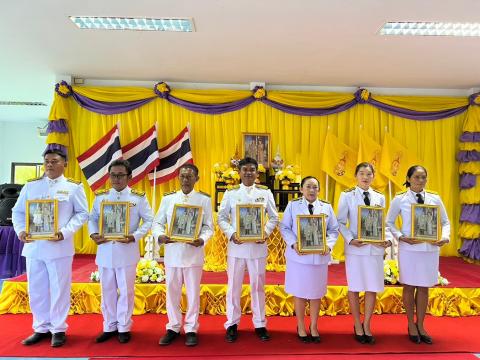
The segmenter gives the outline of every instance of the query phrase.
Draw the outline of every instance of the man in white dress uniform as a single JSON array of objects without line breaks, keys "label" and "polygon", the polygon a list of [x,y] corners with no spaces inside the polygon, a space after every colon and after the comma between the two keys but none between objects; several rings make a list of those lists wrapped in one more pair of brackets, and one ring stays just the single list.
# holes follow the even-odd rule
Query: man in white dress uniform
[{"label": "man in white dress uniform", "polygon": [[[276,207],[272,192],[265,186],[254,184],[258,174],[258,162],[254,159],[248,157],[239,161],[241,184],[236,186],[232,189],[226,191],[220,205],[218,216],[218,224],[228,240],[227,263],[228,286],[226,304],[227,320],[225,324],[227,342],[235,342],[238,336],[237,328],[241,318],[241,306],[240,302],[242,286],[246,267],[249,273],[251,293],[251,300],[253,316],[252,320],[257,336],[263,341],[269,340],[270,336],[266,329],[265,306],[265,271],[267,252],[266,240],[273,231],[279,221]],[[262,204],[269,218],[264,226],[265,237],[255,242],[242,242],[237,234],[236,213],[236,206],[240,204]]]},{"label": "man in white dress uniform", "polygon": [[[26,257],[29,300],[33,318],[33,334],[21,342],[25,345],[31,345],[52,336],[51,343],[52,347],[60,347],[66,342],[67,317],[70,305],[70,297],[72,266],[74,252],[73,235],[88,220],[88,207],[83,185],[70,179],[64,178],[63,173],[67,163],[66,155],[61,150],[47,150],[44,155],[45,176],[29,181],[22,189],[20,195],[12,211],[12,219],[15,231],[21,241],[26,243],[21,254]],[[30,241],[26,232],[26,200],[56,199],[58,203],[58,225],[57,240],[40,240]]]},{"label": "man in white dress uniform", "polygon": [[[153,213],[144,193],[130,188],[128,183],[132,177],[132,170],[128,161],[124,160],[115,160],[109,166],[109,173],[112,189],[97,191],[88,224],[91,239],[98,245],[96,261],[99,270],[102,295],[101,307],[103,316],[103,332],[96,338],[96,342],[101,343],[117,335],[120,343],[128,343],[131,337],[132,315],[134,307],[134,291],[136,272],[136,266],[140,258],[138,242],[147,234],[151,227],[153,219]],[[99,224],[101,205],[103,201],[114,202],[129,202],[129,235],[122,239],[114,241],[107,240],[99,234]],[[111,213],[106,215],[117,214],[117,218],[121,217],[119,213]],[[119,223],[121,219],[114,219]],[[117,233],[121,229],[115,229]]]},{"label": "man in white dress uniform", "polygon": [[[166,326],[167,332],[158,343],[163,346],[171,344],[179,336],[182,326],[182,315],[180,307],[182,292],[182,284],[185,284],[188,305],[183,327],[186,337],[185,346],[194,346],[198,344],[197,332],[199,327],[200,285],[204,260],[204,246],[213,234],[212,208],[210,196],[202,192],[194,191],[194,185],[199,180],[198,169],[194,164],[185,164],[180,167],[178,178],[181,186],[181,190],[165,194],[161,202],[159,210],[155,217],[152,232],[160,244],[165,244],[165,252],[164,259],[166,274],[166,301],[167,313],[169,321]],[[168,227],[170,226],[175,204],[197,206],[201,207],[201,224],[198,235],[196,233],[193,242],[179,242],[169,237]]]}]

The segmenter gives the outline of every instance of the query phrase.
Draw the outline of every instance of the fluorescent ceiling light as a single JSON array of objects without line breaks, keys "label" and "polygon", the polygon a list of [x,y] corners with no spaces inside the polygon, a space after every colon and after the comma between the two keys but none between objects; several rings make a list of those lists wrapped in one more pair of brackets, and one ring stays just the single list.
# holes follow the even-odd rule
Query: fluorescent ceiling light
[{"label": "fluorescent ceiling light", "polygon": [[121,30],[159,31],[190,32],[195,31],[192,18],[135,18],[113,17],[74,16],[70,16],[71,21],[81,29]]},{"label": "fluorescent ceiling light", "polygon": [[480,23],[454,23],[432,22],[387,22],[380,30],[380,35],[401,35],[424,36],[461,36],[465,37],[480,36]]}]

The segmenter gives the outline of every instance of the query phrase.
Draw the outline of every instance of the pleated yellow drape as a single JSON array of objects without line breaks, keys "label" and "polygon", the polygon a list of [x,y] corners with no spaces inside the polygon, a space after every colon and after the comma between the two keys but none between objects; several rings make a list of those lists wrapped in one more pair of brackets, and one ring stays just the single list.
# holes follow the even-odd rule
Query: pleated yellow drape
[{"label": "pleated yellow drape", "polygon": [[[228,162],[238,146],[241,150],[242,132],[270,133],[273,153],[278,146],[286,164],[298,164],[301,168],[302,176],[313,175],[318,177],[322,186],[321,197],[333,202],[336,207],[340,193],[344,188],[330,179],[329,192],[325,194],[325,174],[320,169],[319,163],[327,130],[338,136],[339,140],[357,150],[359,143],[358,133],[362,128],[373,139],[381,144],[386,131],[418,156],[428,171],[428,188],[439,192],[445,204],[452,226],[452,238],[450,244],[442,247],[441,254],[455,256],[460,245],[457,236],[460,207],[459,203],[458,168],[455,157],[465,115],[434,121],[414,121],[390,115],[369,105],[359,105],[339,114],[317,117],[291,115],[257,102],[241,110],[220,115],[207,115],[191,112],[159,98],[135,110],[123,114],[106,116],[90,112],[82,108],[69,97],[68,122],[70,143],[67,175],[79,180],[83,178],[75,158],[87,149],[118,122],[120,127],[121,143],[125,145],[136,138],[156,123],[158,127],[158,142],[160,147],[167,145],[188,123],[191,130],[191,143],[194,160],[200,171],[200,178],[197,188],[213,195],[215,178],[212,169],[214,162]],[[95,253],[95,246],[85,231],[79,233],[75,240],[76,253]],[[157,209],[163,193],[179,187],[175,180],[156,187],[156,205]],[[153,191],[146,179],[134,186],[146,192],[152,202]],[[339,240],[332,254],[339,259],[343,259],[343,241]],[[84,181],[90,205],[94,196]]]}]

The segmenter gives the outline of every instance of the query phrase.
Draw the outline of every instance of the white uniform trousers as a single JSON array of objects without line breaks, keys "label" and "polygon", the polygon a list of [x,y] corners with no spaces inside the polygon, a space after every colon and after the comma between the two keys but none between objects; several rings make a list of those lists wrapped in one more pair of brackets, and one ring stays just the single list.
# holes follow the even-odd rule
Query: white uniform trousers
[{"label": "white uniform trousers", "polygon": [[111,268],[99,267],[100,280],[101,284],[102,298],[101,307],[104,320],[103,325],[103,331],[110,332],[118,330],[120,332],[126,332],[130,331],[133,322],[132,317],[134,306],[134,292],[136,272],[136,265],[130,265],[125,267]]},{"label": "white uniform trousers", "polygon": [[60,258],[43,260],[26,257],[29,299],[30,306],[33,317],[33,331],[41,333],[45,333],[50,331],[52,333],[65,332],[68,327],[66,321],[70,306],[72,266],[73,256],[69,256]]},{"label": "white uniform trousers", "polygon": [[266,257],[251,259],[238,258],[227,256],[227,263],[228,287],[226,298],[226,306],[227,320],[223,326],[227,328],[232,325],[240,323],[241,313],[241,296],[243,281],[245,273],[247,267],[250,281],[251,305],[253,316],[252,321],[255,328],[266,327],[265,308],[265,275]]},{"label": "white uniform trousers", "polygon": [[192,267],[166,267],[166,284],[167,288],[166,297],[166,308],[169,321],[166,326],[166,330],[172,330],[179,333],[182,325],[182,316],[180,304],[182,293],[182,285],[185,284],[187,299],[187,309],[184,324],[184,332],[197,332],[199,327],[198,316],[199,318],[200,294],[200,285],[202,274],[202,266],[194,266]]}]

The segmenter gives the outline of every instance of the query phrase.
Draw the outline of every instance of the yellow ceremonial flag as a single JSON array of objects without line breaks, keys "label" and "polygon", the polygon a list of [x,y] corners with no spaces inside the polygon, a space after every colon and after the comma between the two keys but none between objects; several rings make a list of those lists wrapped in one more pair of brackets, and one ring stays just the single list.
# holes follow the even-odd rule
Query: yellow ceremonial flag
[{"label": "yellow ceremonial flag", "polygon": [[405,182],[408,168],[413,165],[420,164],[417,156],[410,151],[390,135],[386,132],[384,139],[381,156],[380,165],[380,172],[392,181],[396,186],[402,187]]},{"label": "yellow ceremonial flag", "polygon": [[353,186],[355,183],[354,173],[357,159],[357,153],[351,148],[342,142],[335,136],[328,131],[325,141],[321,165],[321,169],[338,182],[347,187]]},{"label": "yellow ceremonial flag", "polygon": [[372,164],[375,170],[375,177],[372,183],[372,187],[378,190],[383,190],[388,184],[388,180],[385,176],[380,173],[380,163],[382,150],[382,146],[379,144],[368,135],[366,131],[360,131],[359,147],[357,163],[366,162]]}]

